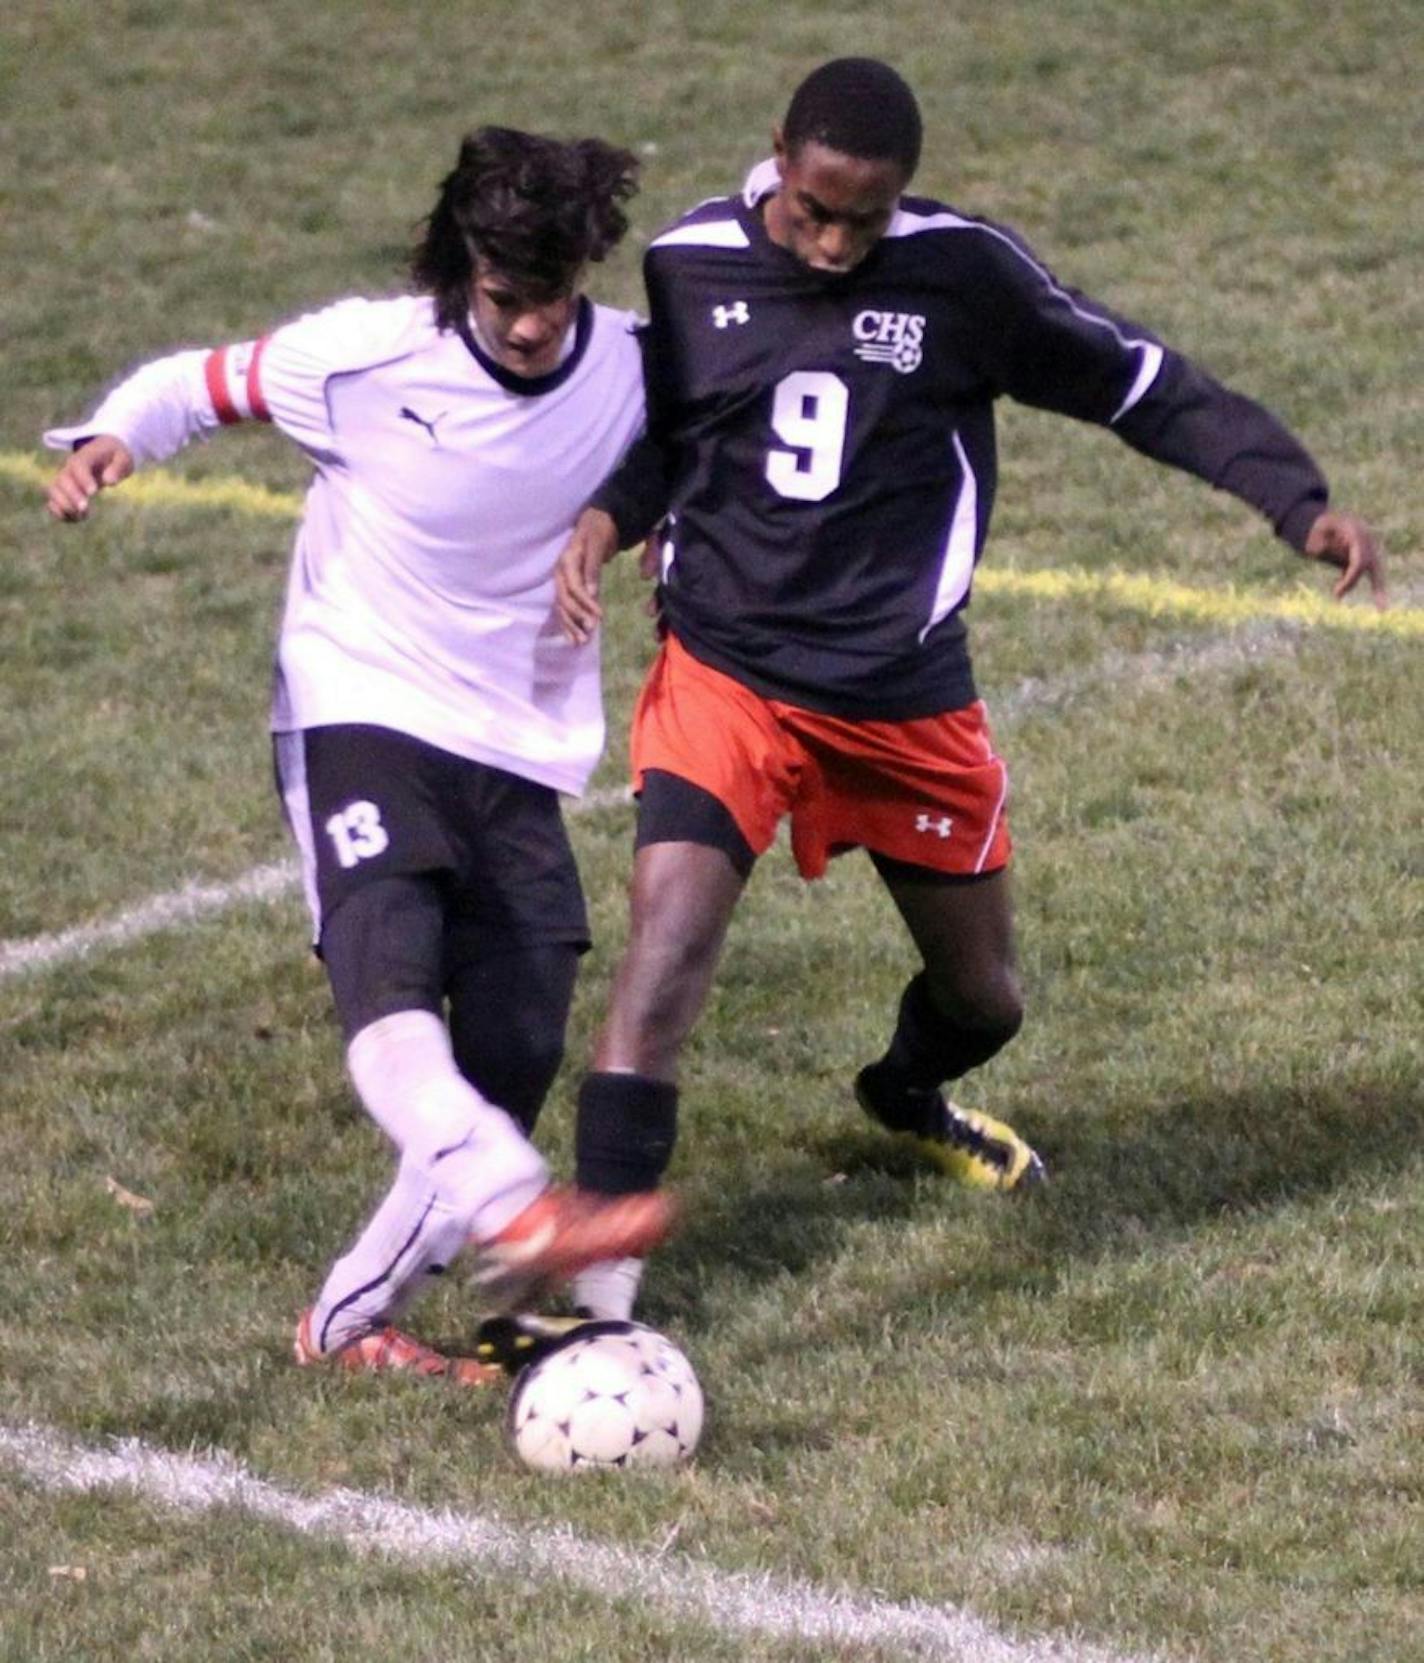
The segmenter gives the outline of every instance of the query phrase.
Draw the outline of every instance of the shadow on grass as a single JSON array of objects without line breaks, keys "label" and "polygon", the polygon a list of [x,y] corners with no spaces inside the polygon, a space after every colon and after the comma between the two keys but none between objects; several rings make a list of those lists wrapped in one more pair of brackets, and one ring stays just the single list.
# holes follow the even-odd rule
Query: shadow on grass
[{"label": "shadow on grass", "polygon": [[1049,1208],[1029,1210],[1025,1239],[1030,1248],[1085,1256],[1111,1250],[1122,1240],[1175,1234],[1209,1218],[1255,1211],[1325,1194],[1359,1177],[1387,1173],[1412,1159],[1424,1146],[1424,1092],[1397,1082],[1363,1080],[1315,1089],[1296,1087],[1169,1102],[1136,1126],[1121,1131],[1085,1115],[1046,1146],[1046,1158],[1058,1177]]},{"label": "shadow on grass", "polygon": [[1057,1282],[1065,1263],[1141,1252],[1146,1242],[1170,1240],[1207,1221],[1307,1200],[1412,1160],[1424,1147],[1424,1093],[1416,1087],[1367,1081],[1322,1089],[1290,1088],[1167,1103],[1128,1127],[1114,1127],[1085,1114],[1039,1144],[1052,1176],[1047,1187],[1023,1196],[973,1195],[928,1173],[909,1146],[866,1129],[808,1139],[801,1153],[815,1158],[826,1175],[816,1180],[775,1153],[742,1187],[692,1200],[685,1229],[662,1256],[646,1319],[698,1327],[708,1285],[732,1275],[752,1289],[784,1277],[804,1277],[843,1253],[849,1228],[862,1221],[923,1219],[938,1210],[976,1211],[984,1226],[984,1253],[955,1265],[955,1301],[1015,1291],[1043,1293]]}]

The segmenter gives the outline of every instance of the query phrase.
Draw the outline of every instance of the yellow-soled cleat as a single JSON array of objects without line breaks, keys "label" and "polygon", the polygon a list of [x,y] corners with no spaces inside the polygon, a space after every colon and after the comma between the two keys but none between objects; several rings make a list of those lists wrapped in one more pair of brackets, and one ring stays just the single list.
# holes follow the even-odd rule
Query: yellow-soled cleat
[{"label": "yellow-soled cleat", "polygon": [[965,1109],[947,1100],[939,1090],[903,1088],[890,1092],[873,1065],[861,1070],[855,1081],[855,1095],[861,1107],[885,1128],[908,1139],[938,1169],[966,1187],[1006,1191],[1027,1189],[1046,1182],[1047,1171],[1040,1157],[1010,1126],[978,1111]]}]

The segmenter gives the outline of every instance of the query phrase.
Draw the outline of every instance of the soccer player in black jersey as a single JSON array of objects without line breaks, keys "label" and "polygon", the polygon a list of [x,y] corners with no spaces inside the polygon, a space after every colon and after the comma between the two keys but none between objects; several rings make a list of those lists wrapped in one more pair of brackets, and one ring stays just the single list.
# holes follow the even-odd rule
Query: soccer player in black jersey
[{"label": "soccer player in black jersey", "polygon": [[[634,715],[631,762],[640,798],[630,938],[579,1106],[578,1182],[596,1191],[644,1190],[661,1176],[674,1141],[678,1052],[703,1004],[744,880],[787,813],[802,875],[819,876],[828,856],[858,845],[868,851],[924,962],[904,991],[889,1049],[856,1078],[859,1103],[887,1128],[913,1137],[966,1182],[1012,1190],[1043,1176],[1040,1160],[1010,1128],[947,1102],[939,1088],[990,1059],[1022,1022],[1006,870],[1005,777],[974,688],[963,613],[989,524],[995,487],[994,399],[1002,395],[1106,426],[1144,454],[1193,473],[1256,507],[1295,550],[1338,567],[1337,597],[1364,581],[1384,605],[1382,561],[1367,525],[1329,507],[1325,478],[1301,446],[1267,410],[1222,386],[1144,329],[1060,283],[1013,231],[905,192],[918,162],[922,127],[914,94],[893,69],[870,59],[827,62],[795,91],[771,159],[752,172],[741,195],[704,202],[653,242],[647,254],[649,435],[582,516],[558,569],[561,621],[572,640],[585,640],[599,619],[598,572],[612,555],[661,524],[659,598],[667,636]],[[637,1285],[635,1265],[586,1272],[575,1294],[599,1315],[626,1315]]]}]

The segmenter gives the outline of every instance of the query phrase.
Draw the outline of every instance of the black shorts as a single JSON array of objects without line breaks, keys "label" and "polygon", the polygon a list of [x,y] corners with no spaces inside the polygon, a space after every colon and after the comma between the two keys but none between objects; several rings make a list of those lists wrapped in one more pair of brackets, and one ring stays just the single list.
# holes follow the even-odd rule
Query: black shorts
[{"label": "black shorts", "polygon": [[432,875],[442,883],[449,922],[484,942],[567,943],[586,949],[590,938],[584,896],[555,790],[492,766],[454,755],[408,735],[378,726],[353,724],[314,728],[273,736],[278,787],[302,860],[304,882],[319,943],[323,924],[350,894],[372,881],[392,876]]}]

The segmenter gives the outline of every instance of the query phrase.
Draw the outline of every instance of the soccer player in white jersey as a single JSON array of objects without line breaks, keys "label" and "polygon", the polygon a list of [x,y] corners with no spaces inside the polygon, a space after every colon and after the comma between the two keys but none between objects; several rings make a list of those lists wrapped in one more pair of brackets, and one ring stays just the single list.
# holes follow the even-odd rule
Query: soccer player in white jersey
[{"label": "soccer player in white jersey", "polygon": [[[813,879],[844,849],[866,849],[922,961],[906,986],[886,1053],[856,1076],[855,1096],[880,1125],[914,1139],[945,1172],[974,1185],[1015,1190],[1043,1173],[1037,1154],[1009,1126],[948,1102],[940,1087],[988,1061],[1018,1030],[1022,1014],[1008,888],[1007,778],[975,689],[963,616],[991,517],[995,480],[994,400],[1003,395],[1108,427],[1134,448],[1230,491],[1265,515],[1287,545],[1339,568],[1337,596],[1365,580],[1383,603],[1381,558],[1366,524],[1329,507],[1326,481],[1308,454],[1267,410],[1222,386],[1144,329],[1061,284],[1013,231],[906,191],[921,153],[921,119],[913,92],[888,65],[859,57],[822,64],[795,92],[768,159],[737,195],[704,201],[651,243],[644,266],[649,298],[649,439],[596,497],[560,563],[561,615],[572,640],[584,641],[597,620],[600,566],[665,516],[659,597],[667,635],[635,711],[631,761],[640,799],[629,941],[579,1106],[578,1182],[606,1193],[641,1192],[659,1178],[674,1143],[679,1050],[703,1004],[745,877],[786,816],[799,869]],[[591,1268],[575,1280],[575,1298],[599,1316],[626,1316],[638,1281],[636,1265]]]},{"label": "soccer player in white jersey", "polygon": [[553,1185],[528,1136],[560,1062],[578,959],[589,943],[584,901],[556,794],[582,792],[604,742],[597,645],[565,641],[554,617],[553,565],[577,513],[644,425],[642,369],[633,316],[595,305],[581,292],[585,275],[623,236],[638,164],[630,154],[592,138],[569,143],[490,126],[465,138],[412,261],[414,295],[342,301],[240,345],[174,354],[147,364],[108,394],[89,421],[47,432],[46,443],[72,451],[48,490],[52,515],[81,521],[97,493],[225,424],[272,421],[307,453],[314,467],[294,551],[278,647],[272,720],[278,776],[358,1096],[400,1152],[395,1184],[297,1324],[296,1359],[362,1370],[409,1369],[479,1385],[498,1371],[472,1357],[446,1357],[392,1326],[409,1299],[471,1243],[488,1301],[503,1306],[591,1260],[644,1250],[665,1235],[671,1211],[657,1194],[608,1199]]}]

